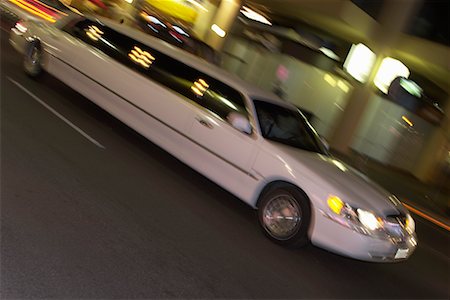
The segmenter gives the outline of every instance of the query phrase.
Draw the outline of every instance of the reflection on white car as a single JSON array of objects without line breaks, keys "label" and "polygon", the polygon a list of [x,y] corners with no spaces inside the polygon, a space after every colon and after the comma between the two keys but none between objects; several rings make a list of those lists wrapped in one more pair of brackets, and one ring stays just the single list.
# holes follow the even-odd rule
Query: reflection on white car
[{"label": "reflection on white car", "polygon": [[70,15],[53,25],[34,22],[19,22],[11,33],[11,44],[24,55],[24,69],[27,74],[35,77],[45,70],[76,90],[153,142],[229,191],[257,210],[261,227],[268,238],[281,245],[299,247],[311,242],[328,250],[361,260],[385,262],[403,260],[409,257],[417,246],[414,219],[396,198],[330,155],[315,131],[296,107],[279,100],[276,96],[245,83],[212,65],[166,43],[140,32],[108,21]]}]

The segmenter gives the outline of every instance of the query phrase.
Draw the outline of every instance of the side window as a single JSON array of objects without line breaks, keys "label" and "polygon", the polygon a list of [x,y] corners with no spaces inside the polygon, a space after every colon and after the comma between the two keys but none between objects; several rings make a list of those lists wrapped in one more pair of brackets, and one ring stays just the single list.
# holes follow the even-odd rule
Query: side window
[{"label": "side window", "polygon": [[198,79],[193,85],[191,89],[194,93],[196,98],[195,101],[207,109],[211,111],[226,121],[228,115],[232,112],[237,112],[244,115],[247,115],[244,102],[241,95],[237,91],[214,79],[207,77],[203,77],[206,79]]},{"label": "side window", "polygon": [[91,20],[85,19],[74,24],[68,25],[64,30],[70,34],[100,50],[107,55],[121,63],[195,102],[206,109],[212,112],[220,118],[226,121],[228,115],[232,112],[237,112],[243,115],[247,116],[244,101],[240,93],[223,83],[191,67],[184,64],[179,61],[149,47],[129,37]]}]

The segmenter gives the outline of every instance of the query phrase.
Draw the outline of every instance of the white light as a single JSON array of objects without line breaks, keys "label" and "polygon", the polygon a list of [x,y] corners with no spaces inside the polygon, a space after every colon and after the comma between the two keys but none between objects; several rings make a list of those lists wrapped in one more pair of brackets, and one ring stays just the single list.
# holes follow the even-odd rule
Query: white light
[{"label": "white light", "polygon": [[206,12],[208,12],[208,9],[207,9],[202,5],[201,4],[194,0],[185,0],[188,2],[192,4],[205,11]]},{"label": "white light", "polygon": [[327,74],[324,75],[324,80],[332,86],[335,87],[336,85],[336,81],[331,75],[327,73]]},{"label": "white light", "polygon": [[360,43],[352,46],[346,59],[344,65],[344,69],[353,77],[358,81],[363,83],[366,82],[369,76],[376,59],[376,55],[366,46]]},{"label": "white light", "polygon": [[133,0],[125,0],[126,2],[130,4],[133,3]]},{"label": "white light", "polygon": [[243,15],[252,20],[260,22],[264,24],[271,25],[273,24],[267,19],[267,18],[256,12],[245,6],[244,5],[240,11]]},{"label": "white light", "polygon": [[223,38],[226,34],[226,32],[216,24],[213,24],[211,27],[212,30],[219,36]]},{"label": "white light", "polygon": [[160,25],[166,28],[166,25],[162,23],[159,19],[153,16],[148,16],[148,18],[147,16],[148,20],[155,24]]},{"label": "white light", "polygon": [[377,220],[376,216],[372,213],[361,209],[357,209],[358,217],[361,223],[362,224],[367,228],[370,230],[374,230],[380,228],[381,226],[380,222]]},{"label": "white light", "polygon": [[421,98],[423,94],[423,89],[416,83],[414,81],[402,78],[400,80],[400,86],[404,88],[407,92],[419,98]]},{"label": "white light", "polygon": [[343,91],[346,93],[349,91],[349,87],[343,82],[344,81],[338,80],[337,86]]},{"label": "white light", "polygon": [[17,22],[15,25],[16,29],[22,33],[25,33],[27,31],[27,27],[24,26],[21,22]]},{"label": "white light", "polygon": [[181,34],[189,37],[189,34],[187,33],[181,28],[175,25],[171,27],[176,31]]},{"label": "white light", "polygon": [[324,47],[320,47],[319,50],[320,51],[325,55],[330,58],[337,61],[340,61],[340,57],[330,49]]},{"label": "white light", "polygon": [[407,214],[406,223],[406,230],[411,234],[415,232],[415,222],[413,218],[412,218],[410,214]]},{"label": "white light", "polygon": [[403,63],[398,60],[388,57],[384,58],[376,75],[374,81],[375,86],[377,86],[383,93],[387,94],[389,86],[395,78],[400,77],[408,78],[410,74],[409,70]]}]

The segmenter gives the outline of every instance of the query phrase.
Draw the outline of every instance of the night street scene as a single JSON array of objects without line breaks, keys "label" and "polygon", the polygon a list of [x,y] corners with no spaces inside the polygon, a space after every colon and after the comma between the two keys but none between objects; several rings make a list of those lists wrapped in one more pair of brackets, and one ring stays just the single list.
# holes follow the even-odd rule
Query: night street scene
[{"label": "night street scene", "polygon": [[0,0],[0,299],[450,299],[450,250],[450,2],[444,0],[63,0]]}]

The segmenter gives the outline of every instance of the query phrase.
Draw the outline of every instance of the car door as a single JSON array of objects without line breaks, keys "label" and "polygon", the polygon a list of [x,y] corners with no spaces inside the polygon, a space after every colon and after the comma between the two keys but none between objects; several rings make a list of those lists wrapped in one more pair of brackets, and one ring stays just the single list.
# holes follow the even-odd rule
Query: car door
[{"label": "car door", "polygon": [[252,133],[245,133],[231,126],[228,120],[231,114],[238,114],[250,118],[246,108],[243,96],[234,89],[217,80],[201,74],[198,80],[193,83],[193,89],[197,95],[195,99],[196,106],[189,135],[192,140],[200,146],[202,155],[200,161],[204,171],[217,182],[243,199],[247,199],[247,194],[258,181],[257,177],[252,173],[251,167],[257,153],[256,136]]}]

